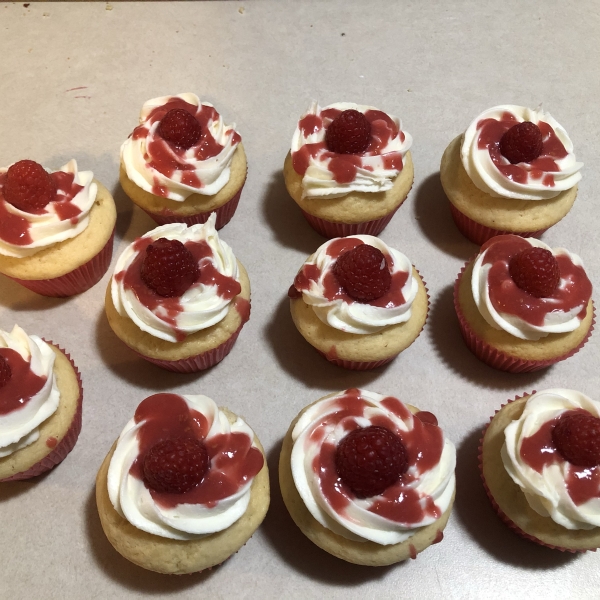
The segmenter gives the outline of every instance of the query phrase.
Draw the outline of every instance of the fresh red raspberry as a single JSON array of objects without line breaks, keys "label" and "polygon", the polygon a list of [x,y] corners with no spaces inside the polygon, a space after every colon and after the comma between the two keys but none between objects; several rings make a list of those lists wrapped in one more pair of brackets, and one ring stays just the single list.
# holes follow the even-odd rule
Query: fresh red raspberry
[{"label": "fresh red raspberry", "polygon": [[531,122],[523,122],[513,126],[504,133],[500,141],[500,151],[503,156],[509,160],[511,164],[523,162],[531,162],[541,155],[543,143],[542,134],[538,126]]},{"label": "fresh red raspberry", "polygon": [[0,356],[0,388],[4,387],[9,381],[12,375],[12,371],[10,365],[8,361],[4,356]]},{"label": "fresh red raspberry", "polygon": [[205,446],[201,441],[191,438],[177,438],[163,441],[156,444],[148,451],[144,459],[143,468],[145,480],[149,488],[159,492],[174,493],[182,494],[190,490],[201,482],[209,468],[209,457]]},{"label": "fresh red raspberry", "polygon": [[408,467],[407,451],[400,437],[385,427],[377,426],[370,426],[352,431],[342,439],[336,450],[335,463],[338,475],[357,497],[364,498],[379,495],[396,482],[406,471]]},{"label": "fresh red raspberry", "polygon": [[344,111],[332,121],[327,129],[325,138],[327,147],[329,151],[342,154],[360,154],[367,150],[370,141],[371,133],[371,124],[362,113],[353,109]]},{"label": "fresh red raspberry", "polygon": [[146,255],[143,260],[140,274],[144,283],[159,295],[165,297],[172,297],[181,296],[199,278],[199,268],[192,254],[180,241],[160,238],[146,248]]},{"label": "fresh red raspberry", "polygon": [[167,141],[179,148],[187,150],[198,142],[201,136],[201,126],[193,115],[183,109],[172,109],[166,113],[159,123],[158,130],[159,134]]},{"label": "fresh red raspberry", "polygon": [[56,195],[56,185],[51,177],[41,165],[31,160],[21,160],[8,168],[3,189],[3,193],[5,200],[20,210],[27,212],[34,212],[43,209]]},{"label": "fresh red raspberry", "polygon": [[572,412],[561,417],[552,430],[552,437],[558,451],[566,460],[576,466],[589,467],[600,465],[600,418],[595,417],[588,413],[580,412]]},{"label": "fresh red raspberry", "polygon": [[560,269],[557,260],[549,250],[537,247],[531,247],[520,252],[511,258],[509,265],[509,274],[517,286],[532,295],[539,298],[551,296],[559,284],[560,280]]},{"label": "fresh red raspberry", "polygon": [[380,250],[367,244],[361,244],[353,249],[345,252],[338,258],[334,266],[334,274],[347,293],[354,299],[360,302],[368,302],[380,298],[389,290],[391,283],[391,276],[386,258]]}]

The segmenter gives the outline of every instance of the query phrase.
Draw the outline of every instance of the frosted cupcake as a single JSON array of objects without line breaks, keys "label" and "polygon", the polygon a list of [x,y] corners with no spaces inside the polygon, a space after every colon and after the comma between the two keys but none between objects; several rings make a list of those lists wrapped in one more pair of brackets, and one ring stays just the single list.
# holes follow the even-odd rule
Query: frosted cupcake
[{"label": "frosted cupcake", "polygon": [[34,335],[29,336],[16,324],[11,332],[0,331],[0,482],[29,479],[48,471],[61,462],[73,448],[80,433],[82,421],[82,389],[80,375],[69,355],[57,346]]},{"label": "frosted cupcake", "polygon": [[269,505],[269,479],[263,449],[251,428],[242,419],[226,409],[217,407],[210,398],[200,395],[180,395],[164,393],[148,397],[140,404],[102,464],[96,478],[96,501],[104,533],[117,551],[130,561],[144,568],[161,573],[182,574],[197,572],[221,563],[245,544],[263,520]]},{"label": "frosted cupcake", "polygon": [[567,214],[575,201],[582,163],[576,161],[572,143],[564,128],[546,112],[513,105],[502,105],[486,110],[474,120],[464,134],[454,139],[447,148],[442,158],[440,172],[442,185],[450,203],[451,212],[458,229],[471,241],[481,244],[496,234],[513,233],[526,237],[537,237]]},{"label": "frosted cupcake", "polygon": [[338,103],[322,108],[314,101],[298,122],[284,166],[284,176],[287,189],[313,228],[321,234],[330,238],[358,234],[376,235],[380,233],[406,198],[412,186],[414,174],[410,150],[412,137],[402,129],[400,120],[373,107],[348,103]]},{"label": "frosted cupcake", "polygon": [[428,297],[426,287],[419,274],[406,256],[373,236],[358,235],[328,241],[309,257],[300,270],[288,292],[292,317],[300,333],[318,352],[337,365],[352,369],[362,370],[378,367],[390,361],[409,346],[419,335],[426,321],[428,310]]},{"label": "frosted cupcake", "polygon": [[453,505],[455,490],[455,447],[445,436],[433,414],[402,403],[396,398],[357,389],[328,395],[307,407],[294,419],[283,442],[279,466],[280,485],[284,501],[295,523],[312,542],[331,554],[352,563],[371,566],[389,565],[415,556],[430,545],[441,541]]},{"label": "frosted cupcake", "polygon": [[220,229],[231,219],[237,207],[247,172],[246,158],[239,133],[235,130],[235,124],[227,125],[212,104],[200,101],[195,94],[186,93],[173,96],[166,96],[147,101],[141,109],[140,123],[121,147],[120,181],[125,193],[160,225],[168,223],[181,222],[191,225],[206,222],[210,214],[217,213],[216,228]]},{"label": "frosted cupcake", "polygon": [[107,271],[112,255],[116,211],[113,199],[107,189],[94,179],[92,171],[79,171],[75,159],[69,162],[58,170],[49,172],[33,160],[22,160],[0,171],[0,272],[40,295],[60,297],[81,293],[96,284]]},{"label": "frosted cupcake", "polygon": [[571,356],[581,348],[590,336],[594,323],[594,306],[591,298],[592,288],[580,257],[563,248],[552,249],[537,239],[506,235],[492,238],[482,246],[480,254],[463,268],[455,284],[454,301],[463,337],[470,350],[479,358],[492,367],[511,372],[523,372],[541,369]]},{"label": "frosted cupcake", "polygon": [[216,215],[212,214],[206,223],[189,227],[180,223],[164,225],[149,232],[129,245],[120,256],[106,293],[105,304],[109,324],[117,336],[133,350],[152,363],[172,371],[191,372],[208,368],[221,361],[231,350],[243,326],[250,316],[250,283],[244,267],[235,257],[230,247],[220,239],[215,229]]},{"label": "frosted cupcake", "polygon": [[527,539],[552,548],[571,551],[595,550],[600,544],[600,404],[577,391],[564,389],[549,389],[529,395],[506,404],[496,413],[484,433],[480,461],[482,475],[488,495],[501,518],[515,531]]}]

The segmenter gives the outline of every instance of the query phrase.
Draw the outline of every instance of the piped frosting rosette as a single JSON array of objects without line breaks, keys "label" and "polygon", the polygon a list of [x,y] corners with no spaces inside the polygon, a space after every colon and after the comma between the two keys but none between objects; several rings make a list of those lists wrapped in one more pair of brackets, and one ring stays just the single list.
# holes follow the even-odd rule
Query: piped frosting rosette
[{"label": "piped frosting rosette", "polygon": [[[309,512],[320,524],[337,534],[354,541],[371,541],[383,545],[396,544],[407,540],[418,528],[431,524],[441,517],[451,504],[455,488],[455,446],[448,441],[430,413],[422,413],[423,421],[398,399],[358,389],[352,389],[326,397],[307,408],[301,415],[292,432],[293,446],[291,457],[291,468],[295,485]],[[407,450],[409,468],[398,482],[389,487],[380,495],[368,498],[357,498],[337,475],[335,464],[336,448],[345,435],[358,428],[373,425],[385,427],[400,437]]]},{"label": "piped frosting rosette", "polygon": [[[136,528],[158,536],[178,540],[197,539],[228,528],[244,514],[250,500],[250,489],[253,479],[263,467],[264,457],[256,445],[252,429],[239,417],[232,423],[210,398],[200,395],[156,394],[145,399],[138,407],[134,416],[125,427],[118,440],[108,471],[108,493],[115,510]],[[144,482],[143,463],[146,453],[156,443],[178,437],[193,437],[205,443],[210,461],[209,469],[202,481],[190,490],[181,494],[155,491]]]},{"label": "piped frosting rosette", "polygon": [[[470,125],[465,132],[461,149],[461,160],[468,175],[477,188],[493,197],[512,198],[532,201],[553,198],[563,191],[574,187],[581,178],[582,163],[576,161],[572,142],[564,129],[551,115],[540,108],[536,110],[514,105],[501,105],[489,109],[480,114]],[[524,121],[532,122],[538,126],[542,134],[543,144],[540,156],[529,163],[512,164],[501,153],[499,145],[503,134],[513,126]]]},{"label": "piped frosting rosette", "polygon": [[[403,168],[403,158],[412,145],[412,137],[402,130],[400,119],[385,113],[373,107],[351,103],[336,103],[322,108],[314,101],[299,121],[292,140],[291,148],[294,170],[302,177],[303,197],[315,197],[334,198],[343,196],[351,192],[383,192],[392,188],[394,179]],[[325,140],[326,131],[331,122],[342,112],[351,109],[362,112],[371,125],[371,139],[367,150],[359,155],[334,153],[328,150]]]},{"label": "piped frosting rosette", "polygon": [[[229,181],[231,160],[241,138],[235,130],[235,124],[227,125],[211,103],[201,101],[195,94],[186,93],[173,96],[160,97],[145,102],[140,115],[140,124],[123,144],[121,148],[121,156],[128,178],[143,190],[162,197],[183,202],[190,194],[213,195],[220,191]],[[178,148],[164,140],[158,130],[161,119],[172,109],[183,109],[195,117],[201,128],[200,140],[188,149]]]}]

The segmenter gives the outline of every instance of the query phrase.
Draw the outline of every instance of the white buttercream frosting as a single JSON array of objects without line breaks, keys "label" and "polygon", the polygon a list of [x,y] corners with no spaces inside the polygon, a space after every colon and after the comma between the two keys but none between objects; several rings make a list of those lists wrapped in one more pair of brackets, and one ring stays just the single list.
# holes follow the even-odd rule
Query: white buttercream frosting
[{"label": "white buttercream frosting", "polygon": [[[536,110],[514,105],[501,105],[489,109],[480,114],[470,125],[465,132],[461,148],[461,160],[468,175],[476,187],[493,197],[498,197],[528,200],[541,200],[555,197],[561,192],[575,186],[581,178],[580,171],[584,163],[577,162],[573,150],[573,144],[565,130],[551,115],[540,108]],[[526,183],[517,182],[500,171],[490,156],[490,149],[478,146],[482,124],[487,118],[499,121],[508,113],[514,120],[511,125],[527,121],[537,125],[546,123],[550,127],[566,151],[566,156],[558,158],[542,152],[541,158],[547,157],[553,158],[558,170],[545,170],[543,162],[538,160],[539,168],[536,163],[518,163],[527,173]],[[510,166],[510,161],[499,154],[502,166]],[[551,177],[552,185],[544,184],[545,176]],[[494,143],[493,150],[497,150],[501,135]],[[544,141],[549,138],[546,134]]]},{"label": "white buttercream frosting", "polygon": [[[167,310],[167,305],[172,306],[173,298],[166,298],[153,311],[144,305],[133,289],[127,286],[124,278],[117,275],[129,269],[139,253],[134,242],[124,250],[117,261],[114,275],[111,282],[111,294],[113,303],[119,315],[129,317],[141,330],[166,341],[177,342],[182,334],[186,336],[218,323],[226,316],[232,301],[219,295],[218,286],[213,283],[203,283],[202,277],[177,299],[180,310],[175,317]],[[210,249],[212,255],[201,259],[198,264],[200,271],[209,264],[222,275],[239,281],[238,263],[230,247],[220,239],[215,227],[216,216],[213,212],[206,223],[188,227],[181,223],[163,225],[145,234],[142,238],[154,241],[160,238],[173,239],[182,242],[205,242]]]},{"label": "white buttercream frosting", "polygon": [[[130,180],[145,191],[177,201],[183,201],[192,194],[213,195],[220,191],[230,179],[230,166],[240,139],[235,130],[235,123],[227,125],[211,103],[203,102],[193,93],[184,93],[173,96],[168,96],[151,99],[143,105],[140,116],[140,125],[121,146],[121,158]],[[160,121],[168,110],[157,110],[171,103],[172,107],[180,107],[172,102],[178,99],[187,103],[188,111],[200,120],[203,111],[209,115],[205,126],[206,130],[198,142],[183,152],[179,152],[163,139],[158,131]],[[198,157],[199,152],[206,143],[206,136],[212,137],[215,142],[222,147],[217,154],[204,159]],[[160,162],[165,155],[176,168],[159,170],[156,158],[153,154],[153,143],[160,149]],[[183,180],[184,175],[188,178],[191,174],[199,180],[200,185]]]},{"label": "white buttercream frosting", "polygon": [[48,344],[36,335],[28,336],[19,326],[15,325],[10,333],[0,330],[0,348],[8,348],[18,353],[29,366],[32,373],[45,380],[40,390],[30,398],[22,398],[20,408],[4,414],[0,414],[0,458],[7,456],[31,444],[39,439],[39,426],[57,410],[59,404],[60,396],[53,368],[55,358],[55,354]]},{"label": "white buttercream frosting", "polygon": [[[402,131],[400,118],[390,115],[386,115],[395,125],[397,131],[382,147],[377,143],[372,145],[375,149],[368,148],[360,157],[361,164],[357,169],[355,177],[349,182],[339,182],[335,180],[334,174],[330,168],[332,159],[335,155],[328,150],[324,143],[327,127],[333,119],[323,117],[322,112],[332,109],[342,111],[353,109],[365,114],[369,111],[382,112],[374,107],[349,103],[335,103],[322,108],[316,102],[312,102],[308,110],[300,120],[292,139],[291,148],[292,156],[307,145],[322,144],[315,156],[310,156],[308,167],[302,178],[303,197],[318,197],[333,198],[343,196],[351,192],[383,192],[392,188],[394,179],[398,174],[400,169],[394,168],[385,165],[383,156],[397,154],[403,158],[412,145],[412,137],[406,132]],[[303,131],[299,123],[309,115],[315,115],[321,122],[321,126],[310,131]],[[382,118],[376,123],[372,123],[372,138],[378,134],[375,128],[380,126],[386,133],[390,132],[390,127]],[[336,155],[348,157],[352,155]]]},{"label": "white buttercream frosting", "polygon": [[574,469],[579,471],[577,477],[590,477],[591,470],[575,466],[564,460],[558,460],[545,465],[540,473],[525,462],[520,451],[524,439],[533,436],[546,423],[553,420],[565,411],[583,409],[595,417],[600,417],[600,403],[577,391],[565,389],[550,389],[535,393],[530,397],[520,418],[510,423],[505,430],[505,442],[501,451],[502,461],[507,472],[513,480],[522,490],[531,508],[541,516],[548,517],[560,525],[568,529],[590,529],[600,526],[600,488],[597,496],[579,505],[575,504],[569,493],[567,483],[570,472]]},{"label": "white buttercream frosting", "polygon": [[[409,456],[409,468],[404,477],[407,483],[403,486],[402,479],[391,487],[398,490],[397,503],[404,501],[404,495],[416,493],[423,508],[433,502],[438,512],[437,518],[425,512],[419,522],[403,523],[389,519],[370,510],[383,497],[358,498],[340,484],[336,484],[336,493],[344,494],[347,504],[343,510],[336,510],[324,494],[321,481],[313,466],[318,458],[324,444],[332,444],[335,448],[347,433],[357,427],[368,427],[374,423],[380,424],[382,418],[389,420],[392,431],[401,437],[414,430],[416,417],[403,405],[402,415],[393,412],[381,402],[387,398],[379,394],[362,390],[347,390],[327,397],[308,407],[300,417],[292,431],[293,447],[291,455],[291,468],[294,481],[298,492],[312,516],[322,525],[337,534],[354,541],[372,541],[382,545],[396,544],[405,541],[420,528],[434,522],[450,507],[455,489],[455,475],[456,450],[452,442],[444,438],[442,451],[438,463],[432,468],[422,472],[418,467],[418,458]],[[365,405],[358,417],[340,407],[339,400],[356,391]]]},{"label": "white buttercream frosting", "polygon": [[[76,216],[61,217],[58,206],[65,201],[66,197],[64,190],[58,189],[55,199],[48,203],[44,209],[38,213],[25,212],[15,207],[0,196],[0,200],[8,213],[26,221],[31,242],[26,244],[16,244],[2,237],[2,229],[0,225],[0,255],[19,258],[29,256],[41,250],[59,242],[76,237],[86,229],[89,223],[90,213],[95,201],[97,193],[97,184],[93,182],[93,173],[89,171],[79,171],[74,159],[56,171],[74,175],[73,183],[82,187],[68,202],[81,211]],[[9,168],[1,168],[0,174],[6,172]]]}]

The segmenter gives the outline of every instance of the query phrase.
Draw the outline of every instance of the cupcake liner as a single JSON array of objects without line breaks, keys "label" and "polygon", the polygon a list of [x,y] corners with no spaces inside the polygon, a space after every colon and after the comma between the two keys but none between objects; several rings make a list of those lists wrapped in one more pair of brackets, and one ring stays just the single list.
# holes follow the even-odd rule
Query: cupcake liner
[{"label": "cupcake liner", "polygon": [[201,212],[190,216],[184,217],[175,215],[169,211],[165,211],[161,213],[154,213],[144,209],[147,214],[159,225],[174,223],[184,223],[188,226],[205,223],[213,212],[216,214],[216,229],[219,230],[229,222],[233,216],[238,206],[241,193],[245,183],[245,179],[237,193],[225,204],[213,211]]},{"label": "cupcake liner", "polygon": [[66,274],[56,278],[41,280],[25,280],[9,277],[14,281],[34,292],[49,297],[69,297],[84,292],[99,282],[108,269],[112,258],[114,234],[114,228],[110,237],[102,250],[86,263]]},{"label": "cupcake liner", "polygon": [[548,228],[535,231],[525,232],[504,231],[487,227],[472,220],[461,212],[450,202],[450,208],[451,214],[456,225],[460,232],[471,241],[479,245],[481,245],[493,237],[506,234],[514,234],[523,237],[530,237],[539,238]]},{"label": "cupcake liner", "polygon": [[76,411],[70,426],[63,438],[50,453],[27,470],[16,474],[10,477],[0,480],[0,482],[16,481],[25,480],[37,476],[50,470],[63,461],[71,451],[75,445],[79,436],[82,425],[82,411],[83,389],[80,372],[74,363],[70,355],[64,349],[50,341],[43,340],[59,349],[64,354],[71,364],[75,372],[79,388],[79,397]]},{"label": "cupcake liner", "polygon": [[458,296],[459,285],[466,267],[470,262],[466,262],[455,281],[454,290],[454,306],[457,315],[462,336],[468,348],[475,356],[488,365],[499,370],[514,373],[532,372],[545,368],[570,357],[579,351],[588,340],[594,328],[595,322],[595,307],[592,302],[593,317],[591,325],[585,337],[580,344],[566,353],[555,358],[544,360],[526,360],[511,356],[495,348],[477,336],[465,318],[459,303]]},{"label": "cupcake liner", "polygon": [[[478,448],[478,462],[480,474],[486,494],[494,510],[502,521],[506,525],[515,533],[525,539],[548,548],[573,553],[585,553],[588,549],[573,549],[549,544],[525,532],[506,515],[499,506],[493,496],[486,482],[483,470],[483,441],[488,428],[494,417],[501,409],[509,404],[522,398],[534,394],[534,390],[528,394],[517,395],[514,399],[508,399],[506,403],[501,405],[500,409],[497,409],[494,414],[489,420],[482,432]],[[596,548],[588,550],[595,552]]]}]

